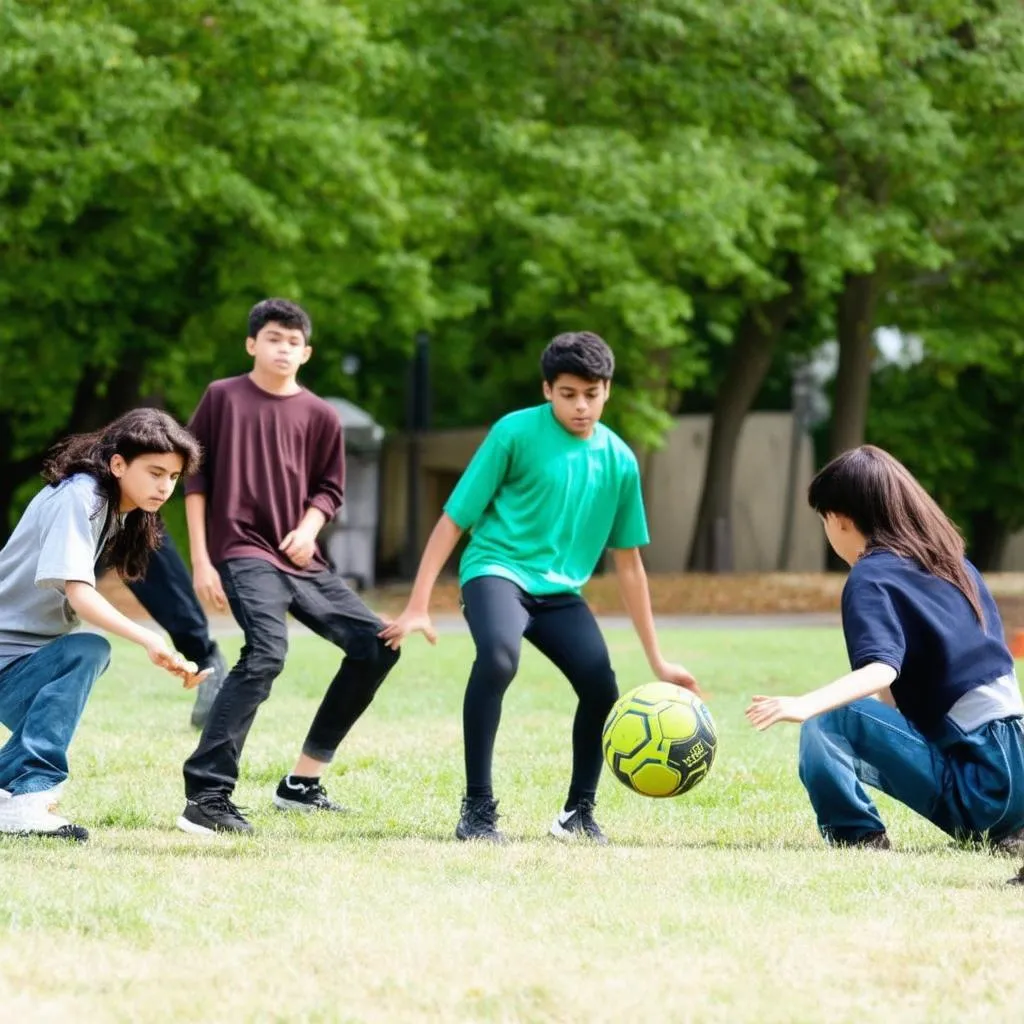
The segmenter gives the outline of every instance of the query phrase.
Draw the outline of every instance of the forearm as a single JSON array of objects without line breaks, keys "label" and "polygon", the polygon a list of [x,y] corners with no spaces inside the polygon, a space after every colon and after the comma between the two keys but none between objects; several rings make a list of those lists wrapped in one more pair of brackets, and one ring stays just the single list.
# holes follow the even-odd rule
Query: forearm
[{"label": "forearm", "polygon": [[296,529],[306,532],[315,537],[321,530],[327,522],[327,517],[321,508],[311,504],[306,510],[301,520]]},{"label": "forearm", "polygon": [[69,603],[80,619],[92,626],[130,641],[145,646],[153,639],[153,632],[136,623],[120,612],[112,605],[90,584],[79,581],[69,581],[65,587],[65,595]]},{"label": "forearm", "polygon": [[463,531],[449,516],[443,513],[434,528],[424,549],[408,602],[408,608],[424,612],[428,609],[431,594],[437,579],[462,535]]},{"label": "forearm", "polygon": [[207,546],[206,521],[206,493],[198,492],[185,495],[185,507],[191,560],[193,568],[199,565],[209,564],[210,558]]},{"label": "forearm", "polygon": [[658,641],[650,597],[648,581],[639,550],[635,549],[613,550],[613,558],[620,593],[637,635],[642,645],[650,666],[654,669],[663,661]]},{"label": "forearm", "polygon": [[845,675],[831,683],[808,693],[799,698],[802,709],[808,718],[850,703],[853,701],[884,692],[897,677],[896,670],[882,663],[873,663]]}]

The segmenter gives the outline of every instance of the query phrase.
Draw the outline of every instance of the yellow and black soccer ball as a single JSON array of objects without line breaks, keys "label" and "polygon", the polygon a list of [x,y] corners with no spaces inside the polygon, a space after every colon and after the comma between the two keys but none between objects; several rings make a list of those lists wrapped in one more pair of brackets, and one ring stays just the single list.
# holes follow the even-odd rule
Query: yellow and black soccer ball
[{"label": "yellow and black soccer ball", "polygon": [[717,747],[717,733],[712,717],[703,702],[689,691],[669,683],[652,681],[624,694],[612,708],[603,729],[603,748],[606,761],[617,779],[635,792],[648,797],[673,797],[689,791],[706,777],[714,761]]}]

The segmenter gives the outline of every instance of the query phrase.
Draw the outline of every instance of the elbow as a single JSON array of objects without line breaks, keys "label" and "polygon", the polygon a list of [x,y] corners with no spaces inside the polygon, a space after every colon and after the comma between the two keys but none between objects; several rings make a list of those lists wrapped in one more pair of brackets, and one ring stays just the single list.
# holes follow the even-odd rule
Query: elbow
[{"label": "elbow", "polygon": [[65,598],[76,613],[79,612],[81,606],[87,598],[87,593],[95,589],[89,584],[82,581],[68,581],[65,585],[64,590]]}]

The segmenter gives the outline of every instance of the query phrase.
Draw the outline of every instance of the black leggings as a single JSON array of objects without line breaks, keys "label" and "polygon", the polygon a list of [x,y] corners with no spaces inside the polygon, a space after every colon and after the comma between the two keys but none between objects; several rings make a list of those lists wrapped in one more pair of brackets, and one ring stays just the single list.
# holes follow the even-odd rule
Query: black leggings
[{"label": "black leggings", "polygon": [[604,638],[590,609],[580,597],[571,593],[537,598],[526,593],[512,581],[487,575],[469,580],[462,590],[464,612],[477,650],[464,700],[463,717],[468,796],[492,796],[492,762],[503,697],[518,668],[522,637],[526,638],[567,677],[579,700],[573,727],[573,767],[567,807],[573,806],[580,798],[594,799],[602,765],[601,736],[604,721],[619,693]]}]

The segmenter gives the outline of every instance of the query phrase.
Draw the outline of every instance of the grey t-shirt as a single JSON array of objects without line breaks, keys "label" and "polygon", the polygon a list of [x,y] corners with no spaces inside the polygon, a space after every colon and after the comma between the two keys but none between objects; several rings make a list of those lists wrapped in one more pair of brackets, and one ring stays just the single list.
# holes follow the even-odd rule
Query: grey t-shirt
[{"label": "grey t-shirt", "polygon": [[96,480],[88,474],[75,474],[56,486],[46,486],[32,500],[0,554],[0,672],[17,659],[72,631],[80,622],[65,598],[64,588],[67,581],[80,581],[95,586],[95,567],[103,546],[105,525],[108,517],[108,503]]}]

